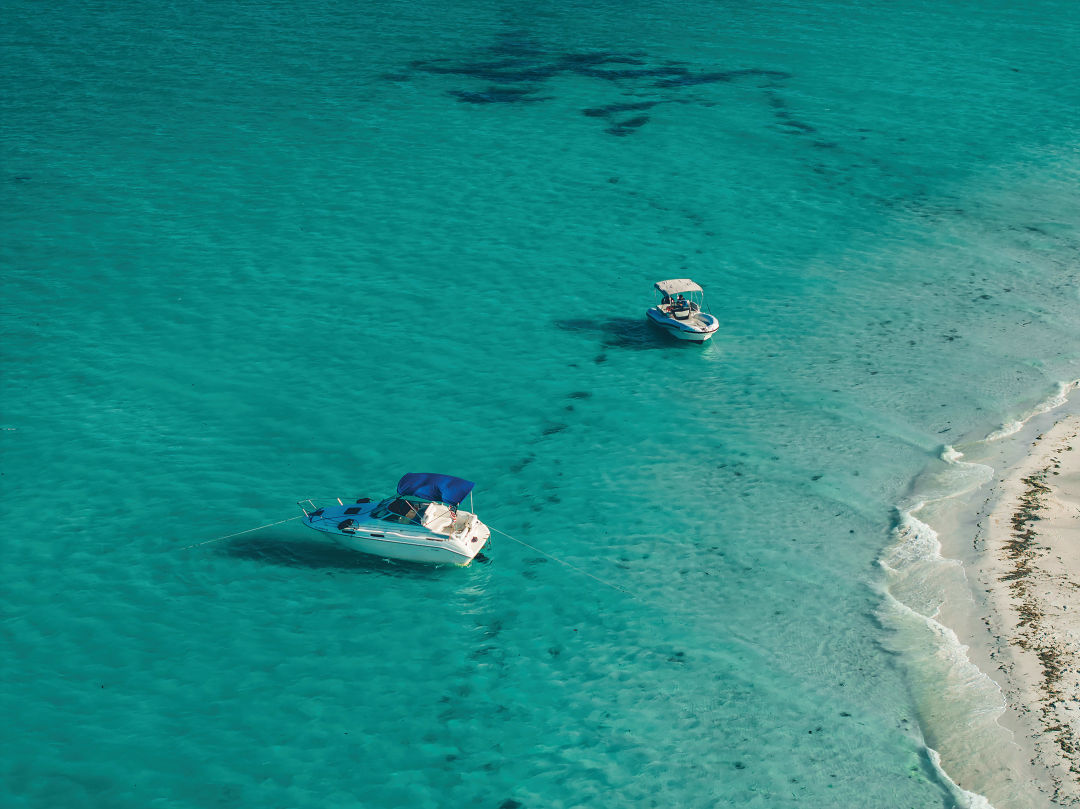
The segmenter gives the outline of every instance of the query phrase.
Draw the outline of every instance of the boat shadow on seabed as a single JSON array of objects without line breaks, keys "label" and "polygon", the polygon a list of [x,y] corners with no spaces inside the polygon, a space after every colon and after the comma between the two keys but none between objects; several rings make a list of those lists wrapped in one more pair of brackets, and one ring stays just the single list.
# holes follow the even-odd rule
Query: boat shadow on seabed
[{"label": "boat shadow on seabed", "polygon": [[[425,564],[384,558],[362,553],[327,542],[279,539],[264,537],[237,539],[223,546],[220,552],[235,558],[295,568],[319,569],[330,571],[373,573],[414,578],[420,576],[431,578],[438,576],[443,568],[453,566]],[[490,560],[481,553],[474,558],[474,563],[487,564]]]},{"label": "boat shadow on seabed", "polygon": [[682,345],[693,346],[695,344],[673,339],[643,318],[620,317],[607,319],[558,319],[553,322],[562,331],[587,333],[599,337],[604,347],[629,349],[634,350],[669,349]]}]

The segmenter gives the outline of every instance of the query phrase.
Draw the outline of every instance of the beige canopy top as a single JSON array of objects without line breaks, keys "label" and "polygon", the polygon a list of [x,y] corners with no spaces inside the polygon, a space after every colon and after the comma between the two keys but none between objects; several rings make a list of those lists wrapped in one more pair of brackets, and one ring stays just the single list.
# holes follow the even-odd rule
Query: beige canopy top
[{"label": "beige canopy top", "polygon": [[672,279],[655,283],[655,288],[663,294],[670,296],[686,292],[702,292],[702,287],[690,279]]}]

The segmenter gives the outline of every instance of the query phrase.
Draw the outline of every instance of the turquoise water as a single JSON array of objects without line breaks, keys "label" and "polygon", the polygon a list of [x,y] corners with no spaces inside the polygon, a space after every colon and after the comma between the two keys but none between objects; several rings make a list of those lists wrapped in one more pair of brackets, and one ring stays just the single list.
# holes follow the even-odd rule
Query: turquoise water
[{"label": "turquoise water", "polygon": [[[4,496],[0,799],[21,807],[449,807],[958,807],[971,802],[933,763],[934,722],[966,721],[964,696],[945,720],[920,712],[925,688],[881,620],[881,559],[908,483],[952,441],[992,430],[1080,374],[1080,209],[1074,69],[1080,14],[1072,4],[848,3],[578,5],[254,3],[34,4],[13,0],[3,26],[0,463]],[[633,594],[609,587],[496,534],[486,562],[465,569],[415,568],[351,555],[292,522],[182,551],[189,545],[291,517],[300,497],[385,495],[404,471],[440,471],[476,480],[476,509],[486,522]],[[722,328],[707,347],[668,344],[644,326],[654,280],[687,275],[703,283]]]}]

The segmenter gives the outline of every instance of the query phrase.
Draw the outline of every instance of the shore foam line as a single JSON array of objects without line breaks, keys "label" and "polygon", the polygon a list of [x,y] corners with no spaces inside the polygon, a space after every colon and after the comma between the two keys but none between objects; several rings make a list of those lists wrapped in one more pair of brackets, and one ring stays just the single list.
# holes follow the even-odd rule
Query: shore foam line
[{"label": "shore foam line", "polygon": [[997,721],[1005,710],[1005,696],[997,683],[968,657],[968,648],[951,628],[940,620],[940,609],[950,593],[967,589],[964,569],[959,561],[942,557],[939,537],[932,527],[909,513],[900,514],[894,533],[898,540],[880,562],[886,578],[879,618],[892,631],[885,644],[900,656],[908,668],[927,753],[960,807],[993,809],[991,798],[975,790],[993,786],[994,799],[1005,798],[999,809],[1011,809],[1015,795],[1039,791],[1028,784],[1022,767],[1015,766],[1012,734]]},{"label": "shore foam line", "polygon": [[[1018,433],[1039,417],[1065,405],[1080,380],[1059,384],[1055,392],[1020,417],[961,449],[946,445],[937,460],[914,482],[910,494],[898,507],[893,542],[880,561],[886,577],[882,621],[896,633],[889,641],[903,657],[915,677],[916,696],[931,757],[947,781],[962,792],[961,802],[972,806],[1026,809],[1029,805],[1072,805],[1079,804],[1080,762],[1066,754],[1080,736],[1080,700],[1065,707],[1077,713],[1063,716],[1063,691],[1042,689],[1041,725],[1024,707],[1036,695],[1039,668],[1031,663],[1005,665],[1002,657],[1026,651],[1007,638],[1007,625],[1018,620],[1001,593],[1009,591],[999,572],[989,572],[1003,544],[975,538],[976,558],[964,561],[943,555],[941,539],[931,523],[951,509],[954,513],[943,519],[971,523],[950,529],[965,540],[956,547],[964,547],[982,524],[976,515],[956,514],[967,509],[971,496],[996,479],[992,465],[966,460],[966,455],[989,451],[990,446]],[[1026,477],[1029,464],[1022,461],[1004,480],[993,484],[987,502],[999,502],[998,509],[1008,509],[1010,487],[1002,485]],[[1059,637],[1034,652],[1055,661],[1059,678],[1063,640]],[[947,624],[963,612],[964,639],[977,644],[975,656]],[[974,585],[991,595],[992,617],[981,616]],[[1066,666],[1078,676],[1069,693],[1080,694],[1080,645]],[[1073,608],[1072,638],[1080,639],[1080,602]],[[972,627],[980,620],[993,632],[990,642]],[[1076,558],[1071,570],[1080,570],[1080,530],[1078,526]],[[1080,438],[1072,467],[1080,478]],[[1054,581],[1064,582],[1069,572],[1058,569]],[[1080,487],[1078,483],[1077,522],[1080,526]],[[925,510],[932,513],[924,520],[914,516]],[[1068,733],[1059,729],[1075,719]],[[1053,738],[1059,740],[1055,750],[1048,749]],[[1080,592],[1074,581],[1071,585],[1071,594]],[[1022,641],[1032,650],[1034,640]],[[971,792],[960,783],[985,793]],[[1069,612],[1063,604],[1057,615]],[[1043,592],[1043,582],[1032,588]]]},{"label": "shore foam line", "polygon": [[940,776],[950,785],[959,804],[964,809],[995,809],[989,801],[982,795],[965,790],[953,782],[942,766],[940,754],[932,748],[928,747],[927,752],[930,760]]},{"label": "shore foam line", "polygon": [[986,437],[981,443],[991,443],[1016,434],[1033,418],[1058,408],[1065,404],[1068,400],[1070,393],[1080,385],[1080,380],[1073,381],[1060,384],[1058,391],[1045,400],[1019,419],[1006,424]]}]

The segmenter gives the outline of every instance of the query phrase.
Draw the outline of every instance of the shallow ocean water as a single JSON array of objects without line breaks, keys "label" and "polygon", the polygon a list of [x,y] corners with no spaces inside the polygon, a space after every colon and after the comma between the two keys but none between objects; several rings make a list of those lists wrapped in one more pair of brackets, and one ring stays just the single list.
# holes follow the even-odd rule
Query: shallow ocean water
[{"label": "shallow ocean water", "polygon": [[[971,800],[934,767],[918,690],[926,688],[881,620],[881,559],[911,480],[951,442],[993,430],[1080,374],[1076,90],[1066,77],[1080,22],[1072,5],[789,3],[728,8],[707,4],[505,6],[384,3],[367,10],[335,2],[315,7],[271,4],[9,5],[3,60],[0,406],[4,576],[0,791],[12,806],[791,806],[962,807]],[[496,534],[486,563],[463,569],[419,568],[353,556],[291,522],[192,549],[183,547],[293,516],[300,497],[384,495],[405,471],[440,471],[476,480],[476,509],[489,524],[617,586],[617,590]],[[653,281],[686,275],[702,283],[723,326],[710,346],[668,344],[643,323]],[[967,722],[972,708],[960,693],[952,721]]]}]

